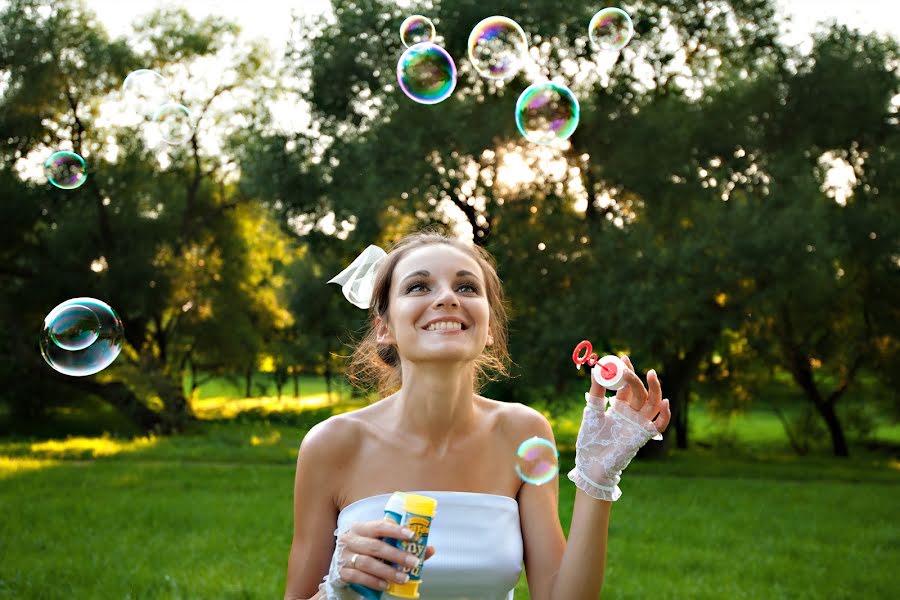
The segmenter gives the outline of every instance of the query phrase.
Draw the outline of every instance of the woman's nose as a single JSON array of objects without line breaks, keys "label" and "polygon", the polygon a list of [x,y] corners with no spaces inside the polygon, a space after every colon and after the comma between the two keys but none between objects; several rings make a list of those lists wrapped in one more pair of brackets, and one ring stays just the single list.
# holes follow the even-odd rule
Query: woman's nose
[{"label": "woman's nose", "polygon": [[444,288],[438,295],[434,305],[439,306],[449,305],[458,307],[459,303],[455,293],[450,288]]}]

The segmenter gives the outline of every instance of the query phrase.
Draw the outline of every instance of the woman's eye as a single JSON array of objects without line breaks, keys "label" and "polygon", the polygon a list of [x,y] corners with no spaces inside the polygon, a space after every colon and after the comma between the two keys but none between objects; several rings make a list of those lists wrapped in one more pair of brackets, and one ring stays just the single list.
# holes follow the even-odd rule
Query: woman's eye
[{"label": "woman's eye", "polygon": [[[477,289],[473,284],[464,283],[459,285],[457,289],[463,288],[467,288],[472,293],[477,293]],[[426,287],[424,283],[418,282],[410,285],[406,290],[407,293],[417,290],[415,289],[421,287]]]}]

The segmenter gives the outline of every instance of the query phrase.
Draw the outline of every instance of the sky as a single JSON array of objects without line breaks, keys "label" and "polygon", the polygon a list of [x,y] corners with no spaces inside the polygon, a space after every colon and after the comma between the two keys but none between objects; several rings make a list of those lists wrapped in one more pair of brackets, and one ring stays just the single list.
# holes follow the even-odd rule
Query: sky
[{"label": "sky", "polygon": [[[86,0],[86,4],[93,9],[109,32],[115,36],[130,33],[130,25],[136,18],[162,6],[173,5],[184,6],[197,17],[215,14],[227,17],[239,23],[248,38],[262,37],[269,39],[276,48],[281,47],[289,36],[291,9],[312,13],[330,9],[329,0],[301,0],[297,1],[277,0],[195,0],[176,2],[169,0],[143,0],[139,2],[129,2],[121,0]],[[867,31],[874,31],[900,38],[900,0],[775,0],[785,19],[786,41],[791,44],[808,44],[809,34],[820,21],[834,20]],[[597,5],[599,9],[609,4],[601,0]]]}]

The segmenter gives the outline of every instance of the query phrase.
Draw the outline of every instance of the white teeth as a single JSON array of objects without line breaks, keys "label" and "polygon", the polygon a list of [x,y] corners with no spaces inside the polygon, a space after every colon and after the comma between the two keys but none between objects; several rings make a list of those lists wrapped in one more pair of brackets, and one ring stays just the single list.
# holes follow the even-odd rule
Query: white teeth
[{"label": "white teeth", "polygon": [[428,331],[441,330],[447,330],[451,329],[456,330],[463,328],[461,324],[457,322],[440,322],[429,325],[427,328]]}]

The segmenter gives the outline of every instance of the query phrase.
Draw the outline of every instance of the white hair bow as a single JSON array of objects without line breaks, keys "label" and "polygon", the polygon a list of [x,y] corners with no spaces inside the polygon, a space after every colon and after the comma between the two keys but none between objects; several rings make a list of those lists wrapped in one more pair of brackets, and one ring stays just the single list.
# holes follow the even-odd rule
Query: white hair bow
[{"label": "white hair bow", "polygon": [[369,245],[347,268],[327,282],[341,285],[344,296],[357,307],[367,309],[371,306],[374,281],[378,267],[387,254],[384,250],[375,245]]}]

